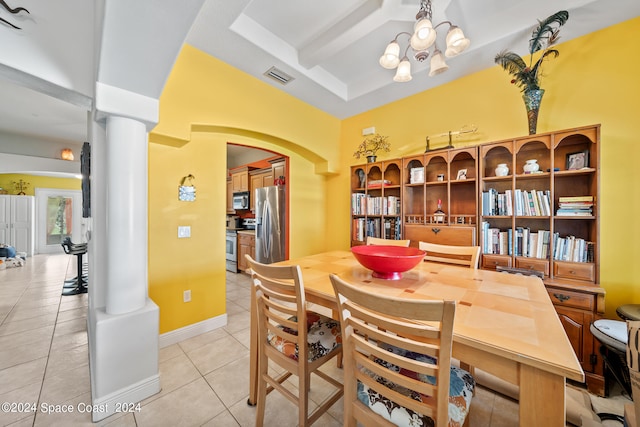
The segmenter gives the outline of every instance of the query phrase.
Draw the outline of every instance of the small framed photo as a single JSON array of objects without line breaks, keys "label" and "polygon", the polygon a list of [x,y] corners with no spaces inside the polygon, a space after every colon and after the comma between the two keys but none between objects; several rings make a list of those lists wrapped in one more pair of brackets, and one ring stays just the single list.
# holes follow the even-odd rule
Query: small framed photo
[{"label": "small framed photo", "polygon": [[584,150],[582,151],[567,154],[566,159],[566,170],[578,170],[584,168],[589,167],[589,150]]},{"label": "small framed photo", "polygon": [[459,169],[457,173],[457,180],[463,180],[467,179],[467,169]]}]

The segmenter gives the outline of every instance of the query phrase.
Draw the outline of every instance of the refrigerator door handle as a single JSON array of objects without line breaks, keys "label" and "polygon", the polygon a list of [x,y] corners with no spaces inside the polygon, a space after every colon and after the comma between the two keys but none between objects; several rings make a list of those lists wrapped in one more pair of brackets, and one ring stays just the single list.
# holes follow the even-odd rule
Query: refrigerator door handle
[{"label": "refrigerator door handle", "polygon": [[263,204],[262,227],[262,233],[261,237],[263,241],[263,254],[265,259],[269,256],[271,249],[271,215],[268,202]]}]

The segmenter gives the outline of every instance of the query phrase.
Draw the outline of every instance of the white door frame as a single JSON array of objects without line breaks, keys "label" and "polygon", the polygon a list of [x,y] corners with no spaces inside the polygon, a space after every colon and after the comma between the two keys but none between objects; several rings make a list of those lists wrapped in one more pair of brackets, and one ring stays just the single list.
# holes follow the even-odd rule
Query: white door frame
[{"label": "white door frame", "polygon": [[63,252],[63,248],[60,244],[50,245],[46,244],[47,201],[49,197],[56,197],[60,196],[70,198],[72,198],[73,210],[72,231],[71,240],[75,243],[80,243],[84,241],[82,237],[84,234],[82,228],[82,194],[81,190],[52,189],[53,188],[35,188],[36,220],[36,236],[35,240],[36,244],[35,253],[52,253]]}]

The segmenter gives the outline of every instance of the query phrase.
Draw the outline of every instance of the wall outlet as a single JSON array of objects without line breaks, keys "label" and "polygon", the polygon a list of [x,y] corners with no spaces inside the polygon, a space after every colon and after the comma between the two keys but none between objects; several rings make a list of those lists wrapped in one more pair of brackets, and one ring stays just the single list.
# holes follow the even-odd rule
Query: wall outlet
[{"label": "wall outlet", "polygon": [[179,226],[178,229],[178,238],[189,238],[191,234],[190,226]]},{"label": "wall outlet", "polygon": [[191,300],[191,290],[185,290],[183,293],[183,302],[190,302]]}]

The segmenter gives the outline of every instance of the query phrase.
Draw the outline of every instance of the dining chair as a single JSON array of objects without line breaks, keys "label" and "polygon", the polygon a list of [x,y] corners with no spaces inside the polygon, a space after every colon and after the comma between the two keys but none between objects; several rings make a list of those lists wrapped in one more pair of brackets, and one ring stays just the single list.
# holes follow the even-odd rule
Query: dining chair
[{"label": "dining chair", "polygon": [[337,299],[342,331],[344,368],[344,426],[356,427],[356,423],[368,426],[461,426],[465,423],[476,383],[471,374],[451,364],[454,319],[456,306],[454,301],[407,299],[369,293],[331,273],[331,280]]},{"label": "dining chair", "polygon": [[[319,370],[322,365],[342,353],[340,326],[338,321],[306,309],[306,302],[300,266],[278,266],[262,264],[245,255],[248,262],[255,292],[257,312],[251,314],[257,316],[258,336],[258,375],[256,419],[256,426],[263,426],[266,401],[266,397],[272,390],[277,390],[298,407],[298,426],[309,426],[343,396],[343,384]],[[332,385],[336,389],[309,415],[309,394],[311,383],[311,373],[316,375]],[[298,376],[297,395],[282,383],[292,375]],[[285,370],[281,375],[271,376],[269,366],[270,360]]]},{"label": "dining chair", "polygon": [[443,245],[419,241],[419,249],[424,250],[426,253],[425,260],[429,261],[466,266],[473,269],[477,269],[479,264],[480,248],[479,246],[463,246]]},{"label": "dining chair", "polygon": [[369,245],[384,245],[399,246],[403,246],[408,247],[410,243],[410,240],[403,240],[387,239],[379,238],[368,236],[366,244]]}]

